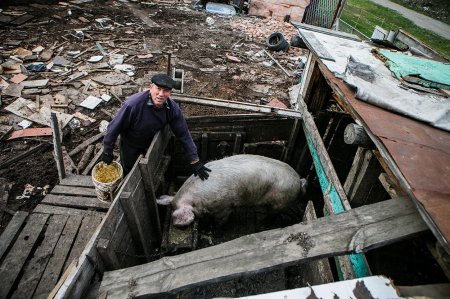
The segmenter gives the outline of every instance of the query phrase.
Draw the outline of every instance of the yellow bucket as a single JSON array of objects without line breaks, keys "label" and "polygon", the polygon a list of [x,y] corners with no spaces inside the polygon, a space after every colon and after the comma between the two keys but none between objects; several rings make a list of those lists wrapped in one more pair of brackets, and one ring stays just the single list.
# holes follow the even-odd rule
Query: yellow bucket
[{"label": "yellow bucket", "polygon": [[92,171],[92,180],[94,184],[97,197],[100,201],[109,203],[112,202],[113,196],[113,192],[121,180],[123,175],[123,171],[122,166],[118,163],[114,161],[109,165],[103,162],[99,162],[99,163],[95,165]]}]

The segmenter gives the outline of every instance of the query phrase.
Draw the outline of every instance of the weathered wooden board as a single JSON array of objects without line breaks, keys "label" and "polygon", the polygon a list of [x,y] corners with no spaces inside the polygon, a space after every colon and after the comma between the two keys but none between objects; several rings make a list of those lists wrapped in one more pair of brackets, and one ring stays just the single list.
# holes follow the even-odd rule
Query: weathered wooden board
[{"label": "weathered wooden board", "polygon": [[0,290],[0,298],[6,298],[19,274],[25,262],[41,232],[49,216],[42,214],[33,214],[29,216],[27,223],[18,238],[2,263],[0,267],[0,275],[1,279]]},{"label": "weathered wooden board", "polygon": [[60,181],[59,185],[70,186],[86,187],[90,187],[94,188],[94,185],[92,181],[92,177],[91,176],[79,175],[69,175]]},{"label": "weathered wooden board", "polygon": [[[301,265],[302,271],[302,275],[303,281],[307,282],[310,285],[316,285],[328,283],[335,281],[332,274],[330,264],[327,258],[324,258]],[[309,201],[305,210],[305,213],[303,218],[303,222],[307,223],[317,219],[317,217],[314,208],[313,202]]]},{"label": "weathered wooden board", "polygon": [[101,217],[89,216],[83,217],[83,219],[77,235],[71,250],[70,254],[65,263],[64,272],[70,264],[73,259],[77,259],[80,255],[85,246],[88,242],[89,239],[95,231],[99,224],[101,223],[102,219]]},{"label": "weathered wooden board", "polygon": [[93,210],[75,209],[77,208],[63,207],[57,206],[44,204],[40,204],[36,206],[36,207],[33,211],[33,213],[38,213],[54,215],[71,215],[92,216],[99,217],[103,218],[106,214],[105,212],[100,212]]},{"label": "weathered wooden board", "polygon": [[95,189],[94,188],[84,187],[66,186],[62,185],[57,185],[52,189],[51,194],[59,194],[77,196],[85,196],[96,197]]},{"label": "weathered wooden board", "polygon": [[329,256],[365,251],[391,243],[428,229],[413,205],[409,199],[396,199],[362,207],[320,219],[287,227],[245,236],[226,243],[180,255],[170,257],[166,257],[154,262],[126,269],[105,272],[99,293],[108,292],[108,298],[125,298],[129,296],[147,296],[170,293],[190,287],[202,285],[212,281],[225,280],[276,268],[295,264]]},{"label": "weathered wooden board", "polygon": [[156,243],[157,239],[155,237],[155,230],[152,226],[152,222],[149,218],[150,213],[148,205],[148,201],[145,197],[143,180],[136,182],[136,189],[131,193],[125,192],[121,194],[120,201],[126,217],[129,229],[134,240],[142,245],[145,254],[150,257],[153,250],[159,245]]},{"label": "weathered wooden board", "polygon": [[69,153],[70,156],[73,156],[80,152],[87,147],[101,138],[106,134],[102,132],[95,135],[86,140],[71,151]]},{"label": "weathered wooden board", "polygon": [[66,207],[83,208],[93,208],[101,210],[107,210],[111,204],[100,201],[96,197],[87,197],[73,196],[63,195],[47,194],[41,202],[41,203],[46,204]]},{"label": "weathered wooden board", "polygon": [[54,215],[49,219],[49,223],[43,240],[40,245],[33,254],[33,258],[29,261],[24,269],[24,273],[21,278],[18,286],[12,297],[19,299],[32,298],[37,285],[45,269],[60,236],[69,216],[61,215]]},{"label": "weathered wooden board", "polygon": [[17,235],[18,235],[23,224],[29,213],[21,211],[19,211],[15,213],[15,214],[8,224],[8,225],[3,232],[0,237],[0,260],[1,260],[3,256],[14,241]]},{"label": "weathered wooden board", "polygon": [[56,284],[62,272],[62,268],[69,253],[81,223],[82,217],[80,216],[70,216],[66,223],[66,224],[60,238],[59,238],[52,256],[49,261],[40,281],[36,289],[34,297],[38,298],[42,296],[45,297],[51,292],[53,288]]}]

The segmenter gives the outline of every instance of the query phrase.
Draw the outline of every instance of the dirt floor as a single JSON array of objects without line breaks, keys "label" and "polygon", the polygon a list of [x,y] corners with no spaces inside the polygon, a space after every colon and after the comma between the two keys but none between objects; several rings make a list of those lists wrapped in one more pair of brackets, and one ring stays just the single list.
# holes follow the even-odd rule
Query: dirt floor
[{"label": "dirt floor", "polygon": [[[12,5],[3,7],[0,16],[0,34],[2,41],[0,48],[0,87],[2,91],[0,117],[0,177],[1,207],[0,232],[4,229],[15,210],[32,210],[45,194],[44,187],[52,188],[57,182],[58,178],[51,137],[35,136],[8,140],[10,135],[4,133],[23,129],[18,124],[44,106],[66,114],[72,120],[64,126],[62,144],[68,152],[85,140],[97,134],[102,120],[110,121],[126,96],[147,88],[151,75],[160,72],[167,72],[170,54],[170,68],[184,70],[183,93],[190,95],[261,104],[289,105],[288,88],[297,83],[299,79],[301,60],[305,58],[304,50],[292,47],[286,52],[269,52],[291,76],[287,76],[283,70],[263,51],[267,49],[266,39],[272,32],[281,31],[288,42],[296,30],[291,24],[246,15],[229,17],[209,13],[202,9],[195,9],[190,1],[181,2],[168,0],[147,2],[111,1],[77,1],[53,3],[49,1],[36,1],[47,4]],[[182,108],[187,116],[236,112],[231,110],[183,104]],[[101,97],[103,95],[111,96],[110,101],[102,101],[92,110],[79,105],[89,96]],[[18,108],[20,117],[6,108],[20,97],[29,100]],[[73,168],[78,164],[83,152],[71,156],[72,173],[82,173],[83,169]],[[112,58],[118,59],[126,69],[122,71],[113,68]],[[38,86],[22,86],[42,79],[48,79],[48,83]],[[34,121],[29,128],[43,128],[49,124]],[[95,63],[87,61],[94,56],[103,56],[102,60]],[[33,192],[24,193],[26,184],[35,187]],[[13,163],[8,162],[22,154],[22,158]],[[28,151],[43,143],[39,149],[31,153]],[[96,146],[96,151],[101,148],[101,138]],[[39,97],[39,108],[34,105]],[[77,117],[71,117],[78,112]]]}]

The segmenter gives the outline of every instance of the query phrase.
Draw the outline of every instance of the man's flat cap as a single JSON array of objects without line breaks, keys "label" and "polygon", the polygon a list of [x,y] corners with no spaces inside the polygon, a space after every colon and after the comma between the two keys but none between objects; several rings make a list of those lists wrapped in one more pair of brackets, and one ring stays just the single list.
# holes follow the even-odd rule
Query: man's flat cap
[{"label": "man's flat cap", "polygon": [[160,87],[165,88],[171,89],[173,88],[175,84],[174,80],[169,77],[168,75],[164,74],[156,74],[151,78],[151,82],[156,85]]}]

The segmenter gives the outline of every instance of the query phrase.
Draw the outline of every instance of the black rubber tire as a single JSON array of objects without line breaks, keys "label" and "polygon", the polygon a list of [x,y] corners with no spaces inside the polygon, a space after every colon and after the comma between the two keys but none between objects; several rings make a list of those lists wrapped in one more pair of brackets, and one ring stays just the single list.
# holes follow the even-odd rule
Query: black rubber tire
[{"label": "black rubber tire", "polygon": [[274,32],[276,33],[272,33],[267,39],[267,45],[269,50],[276,51],[287,51],[289,48],[289,44],[285,39],[283,35],[279,32]]}]

